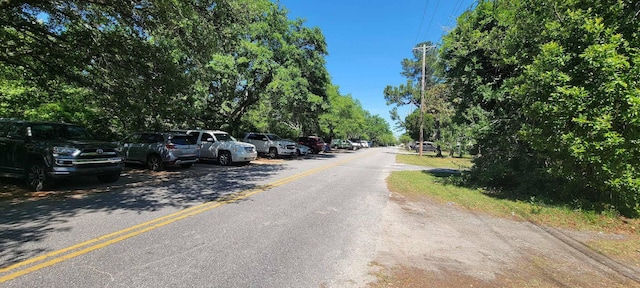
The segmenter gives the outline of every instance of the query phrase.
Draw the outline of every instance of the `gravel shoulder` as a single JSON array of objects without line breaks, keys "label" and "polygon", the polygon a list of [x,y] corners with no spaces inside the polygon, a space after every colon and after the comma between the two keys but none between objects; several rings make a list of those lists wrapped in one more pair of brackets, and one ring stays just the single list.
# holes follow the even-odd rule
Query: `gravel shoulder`
[{"label": "gravel shoulder", "polygon": [[426,197],[408,197],[392,192],[389,203],[383,213],[383,231],[377,242],[376,258],[371,264],[371,272],[379,280],[368,285],[372,287],[640,287],[640,269],[611,259],[590,250],[583,243],[597,237],[613,237],[617,236],[563,230],[538,226],[531,223],[493,217],[465,210],[453,203],[440,204]]}]

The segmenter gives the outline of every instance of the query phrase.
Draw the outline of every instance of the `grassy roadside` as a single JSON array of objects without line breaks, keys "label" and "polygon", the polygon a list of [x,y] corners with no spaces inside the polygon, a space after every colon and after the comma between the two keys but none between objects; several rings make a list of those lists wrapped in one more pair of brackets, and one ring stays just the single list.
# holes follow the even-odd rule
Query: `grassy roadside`
[{"label": "grassy roadside", "polygon": [[[450,177],[460,177],[452,174],[432,173],[424,171],[401,171],[392,173],[388,179],[388,184],[391,191],[402,194],[408,197],[422,197],[426,196],[443,203],[453,203],[464,208],[500,217],[519,220],[526,220],[542,225],[546,225],[555,227],[614,234],[619,237],[605,237],[607,240],[596,240],[585,243],[593,249],[601,253],[640,267],[640,219],[627,219],[616,215],[604,214],[599,214],[592,211],[577,211],[568,207],[550,206],[533,199],[526,201],[516,201],[497,198],[482,189],[472,189],[451,184],[456,181],[451,181]],[[439,158],[427,155],[422,157],[415,155],[397,155],[396,162],[433,168],[441,168],[462,170],[471,167],[471,160],[467,158]]]}]

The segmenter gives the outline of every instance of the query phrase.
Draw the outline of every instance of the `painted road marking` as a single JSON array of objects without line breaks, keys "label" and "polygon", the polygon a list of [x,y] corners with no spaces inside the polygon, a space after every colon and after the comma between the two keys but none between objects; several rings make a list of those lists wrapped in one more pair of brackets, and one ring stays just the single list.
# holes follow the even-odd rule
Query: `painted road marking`
[{"label": "painted road marking", "polygon": [[22,261],[0,269],[0,274],[5,273],[11,273],[0,277],[0,283],[5,282],[30,273],[108,246],[138,235],[148,232],[191,216],[196,215],[221,206],[239,201],[254,195],[292,182],[319,172],[354,160],[370,153],[366,153],[351,157],[344,160],[316,168],[269,183],[252,189],[241,191],[227,197],[198,205],[136,225],[108,234],[91,239],[84,242]]}]

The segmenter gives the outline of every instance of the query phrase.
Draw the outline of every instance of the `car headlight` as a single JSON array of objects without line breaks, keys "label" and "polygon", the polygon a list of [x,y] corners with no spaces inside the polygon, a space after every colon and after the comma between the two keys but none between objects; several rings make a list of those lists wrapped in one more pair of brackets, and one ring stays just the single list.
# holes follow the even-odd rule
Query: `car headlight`
[{"label": "car headlight", "polygon": [[282,143],[279,143],[278,145],[279,147],[284,149],[285,147],[286,149],[286,145]]},{"label": "car headlight", "polygon": [[77,156],[82,152],[79,149],[71,147],[57,147],[57,146],[52,149],[53,156]]}]

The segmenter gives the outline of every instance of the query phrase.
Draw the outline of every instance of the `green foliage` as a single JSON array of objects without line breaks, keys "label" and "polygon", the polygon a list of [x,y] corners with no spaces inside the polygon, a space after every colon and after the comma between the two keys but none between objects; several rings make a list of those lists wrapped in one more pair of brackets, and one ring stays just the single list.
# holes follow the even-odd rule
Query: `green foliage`
[{"label": "green foliage", "polygon": [[104,138],[117,139],[133,130],[159,130],[175,128],[220,128],[237,135],[249,130],[274,132],[292,138],[304,134],[329,134],[331,124],[342,137],[374,139],[391,135],[381,118],[369,115],[356,100],[333,91],[331,100],[327,87],[331,87],[325,60],[327,49],[324,36],[319,28],[305,26],[301,19],[288,19],[287,10],[270,0],[144,1],[72,1],[6,1],[0,4],[0,117],[23,118],[72,122],[87,126]]},{"label": "green foliage", "polygon": [[638,109],[640,90],[638,35],[640,25],[636,18],[640,5],[633,1],[545,1],[520,0],[516,1],[480,1],[475,10],[466,12],[459,18],[457,27],[445,37],[442,52],[447,81],[452,87],[451,101],[456,109],[456,123],[472,124],[464,134],[471,136],[478,148],[480,157],[475,161],[475,179],[483,185],[499,187],[517,194],[542,194],[566,201],[581,199],[591,203],[603,203],[592,207],[613,208],[628,216],[640,215],[639,148],[640,131]]},{"label": "green foliage", "polygon": [[[402,75],[407,78],[407,82],[398,86],[386,86],[383,92],[387,105],[396,105],[391,111],[391,119],[396,122],[396,128],[404,130],[419,140],[420,130],[420,108],[423,107],[425,115],[423,121],[425,132],[425,139],[439,139],[439,123],[443,122],[447,122],[450,116],[447,98],[449,93],[447,84],[443,83],[437,75],[438,69],[438,54],[437,49],[434,49],[431,42],[425,42],[419,44],[415,47],[426,48],[423,60],[423,50],[417,48],[413,50],[414,59],[403,59],[401,63],[402,67]],[[409,105],[419,109],[403,119],[398,112],[398,107]],[[424,97],[424,108],[421,101]],[[424,76],[422,73],[424,67]],[[421,91],[424,87],[424,93]],[[417,112],[418,118],[415,117]]]}]

